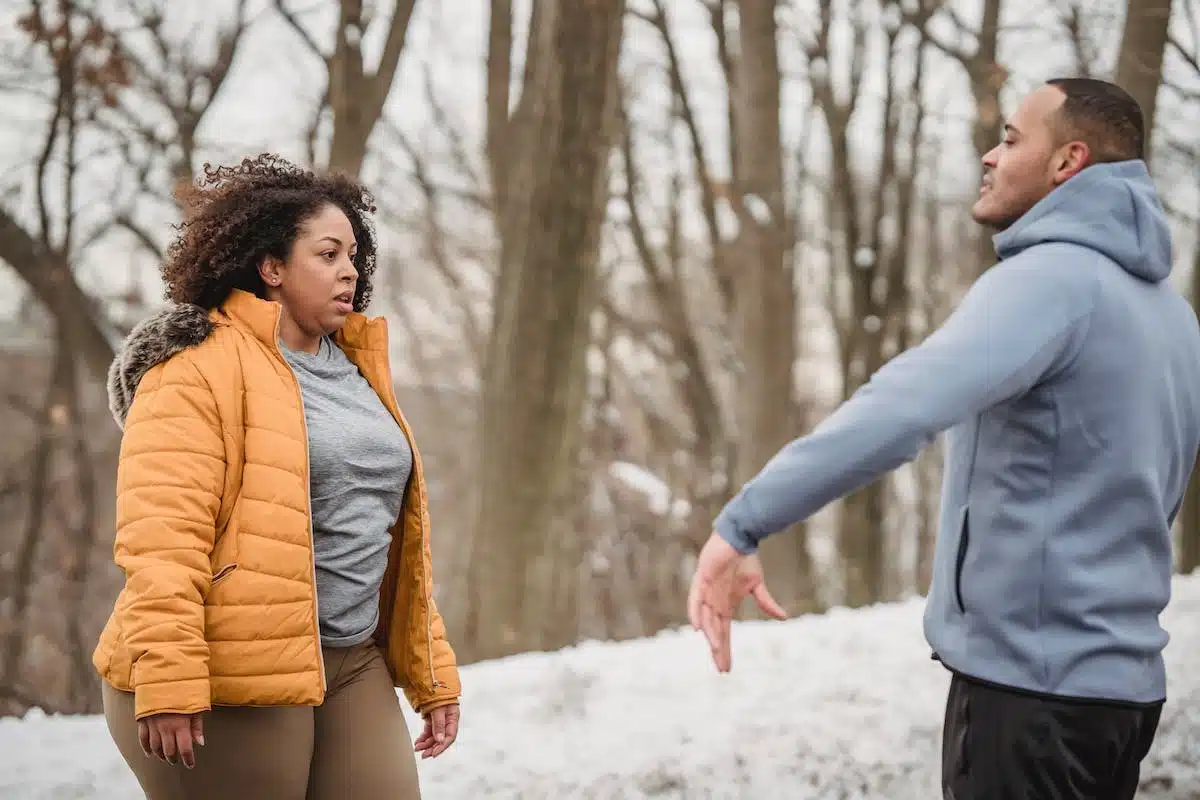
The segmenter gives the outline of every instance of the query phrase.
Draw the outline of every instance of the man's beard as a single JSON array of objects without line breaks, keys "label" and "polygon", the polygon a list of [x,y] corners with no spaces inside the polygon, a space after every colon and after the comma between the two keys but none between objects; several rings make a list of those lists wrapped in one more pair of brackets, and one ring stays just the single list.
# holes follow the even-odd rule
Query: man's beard
[{"label": "man's beard", "polygon": [[997,233],[1005,231],[1018,221],[1023,214],[1011,215],[981,217],[972,210],[972,219],[978,224],[988,230]]}]

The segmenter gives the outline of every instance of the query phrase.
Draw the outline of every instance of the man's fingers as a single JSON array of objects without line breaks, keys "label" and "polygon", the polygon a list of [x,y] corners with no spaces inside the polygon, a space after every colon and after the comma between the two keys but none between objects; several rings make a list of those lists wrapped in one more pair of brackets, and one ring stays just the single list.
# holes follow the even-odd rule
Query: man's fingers
[{"label": "man's fingers", "polygon": [[731,567],[739,556],[738,552],[714,531],[699,552],[688,598],[688,615],[693,627],[699,629],[702,625],[700,620],[701,606],[706,602],[710,602],[715,587],[720,587],[728,576]]},{"label": "man's fingers", "polygon": [[192,728],[189,720],[189,724],[179,727],[176,731],[174,736],[176,747],[180,760],[188,770],[195,767],[195,758],[193,744]]},{"label": "man's fingers", "polygon": [[704,582],[703,577],[697,572],[693,577],[689,591],[687,605],[688,616],[694,630],[701,630],[701,612]]},{"label": "man's fingers", "polygon": [[731,619],[715,615],[715,636],[712,648],[714,662],[719,672],[729,672],[731,668],[731,654],[730,635]]},{"label": "man's fingers", "polygon": [[446,730],[446,713],[444,708],[438,708],[432,712],[431,717],[433,724],[434,737],[436,742],[441,743],[445,740]]},{"label": "man's fingers", "polygon": [[446,745],[447,747],[457,739],[460,719],[460,714],[456,708],[447,714],[446,729]]},{"label": "man's fingers", "polygon": [[729,633],[730,619],[720,614],[706,603],[702,608],[701,615],[702,628],[708,641],[714,662],[719,671],[726,673],[729,669]]},{"label": "man's fingers", "polygon": [[786,612],[771,595],[764,581],[760,582],[754,590],[753,595],[759,607],[763,612],[776,619],[782,620],[787,619],[788,616]]}]

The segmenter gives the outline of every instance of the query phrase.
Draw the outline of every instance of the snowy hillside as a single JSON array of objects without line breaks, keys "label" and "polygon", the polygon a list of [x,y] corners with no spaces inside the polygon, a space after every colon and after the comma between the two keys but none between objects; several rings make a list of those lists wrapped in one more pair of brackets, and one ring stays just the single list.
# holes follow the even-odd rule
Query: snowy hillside
[{"label": "snowy hillside", "polygon": [[[735,672],[725,677],[713,673],[699,633],[672,631],[649,640],[612,644],[591,643],[563,652],[518,657],[465,668],[464,728],[458,745],[441,759],[421,764],[425,800],[452,798],[755,798],[815,798],[913,800],[938,797],[936,780],[945,671],[930,659],[920,632],[920,600],[856,611],[842,610],[783,623],[748,623],[735,629]],[[0,797],[10,800],[53,798],[133,799],[141,796],[109,740],[102,718],[51,718],[33,715],[23,720],[0,720]],[[1158,741],[1143,772],[1143,798],[1200,797],[1200,576],[1176,579],[1176,594],[1163,622],[1173,636],[1168,651],[1171,693]]]}]

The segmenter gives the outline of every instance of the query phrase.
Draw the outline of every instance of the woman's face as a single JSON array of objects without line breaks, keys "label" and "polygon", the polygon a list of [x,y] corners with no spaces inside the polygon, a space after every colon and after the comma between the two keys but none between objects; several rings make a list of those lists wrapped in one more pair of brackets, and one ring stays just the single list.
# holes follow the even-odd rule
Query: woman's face
[{"label": "woman's face", "polygon": [[358,276],[354,261],[357,249],[353,228],[347,216],[335,205],[327,205],[300,225],[292,248],[285,263],[268,257],[259,269],[267,288],[268,299],[280,302],[283,307],[280,335],[290,349],[316,351],[320,338],[338,331],[352,311]]}]

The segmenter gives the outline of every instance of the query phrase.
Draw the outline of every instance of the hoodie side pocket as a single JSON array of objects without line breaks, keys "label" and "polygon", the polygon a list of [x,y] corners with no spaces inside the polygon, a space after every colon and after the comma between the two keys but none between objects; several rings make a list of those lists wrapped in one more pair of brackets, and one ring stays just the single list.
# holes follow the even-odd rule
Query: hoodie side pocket
[{"label": "hoodie side pocket", "polygon": [[969,514],[969,507],[964,507],[961,512],[961,521],[959,527],[959,540],[956,558],[954,587],[957,604],[961,614],[966,612],[963,596],[963,587],[962,583],[964,566],[968,550],[970,537]]}]

